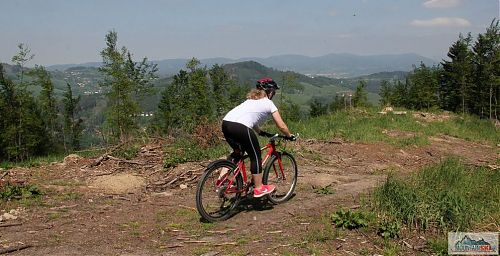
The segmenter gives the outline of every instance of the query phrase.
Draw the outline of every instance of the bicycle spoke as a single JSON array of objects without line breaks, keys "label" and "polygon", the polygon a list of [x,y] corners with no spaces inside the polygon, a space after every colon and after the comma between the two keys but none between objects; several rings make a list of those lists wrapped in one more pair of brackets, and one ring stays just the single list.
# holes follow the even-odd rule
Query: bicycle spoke
[{"label": "bicycle spoke", "polygon": [[238,199],[240,195],[237,188],[239,183],[228,179],[234,167],[232,163],[225,161],[218,161],[207,170],[202,177],[198,185],[197,192],[197,208],[202,217],[210,221],[215,221],[224,219],[229,217],[231,210],[235,208]]},{"label": "bicycle spoke", "polygon": [[276,185],[276,192],[270,195],[269,197],[272,202],[277,203],[283,202],[287,200],[291,197],[295,187],[297,180],[297,170],[296,163],[292,156],[284,152],[279,158],[273,158],[267,167],[264,174],[265,180],[268,184],[272,184]]}]

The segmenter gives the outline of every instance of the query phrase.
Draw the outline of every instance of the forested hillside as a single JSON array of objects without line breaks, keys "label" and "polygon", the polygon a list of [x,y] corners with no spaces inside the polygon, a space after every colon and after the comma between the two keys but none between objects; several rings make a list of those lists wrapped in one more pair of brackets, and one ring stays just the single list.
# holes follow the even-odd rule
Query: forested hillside
[{"label": "forested hillside", "polygon": [[[410,109],[440,109],[477,115],[482,118],[498,119],[500,109],[499,62],[499,21],[493,21],[488,29],[474,40],[471,35],[461,36],[449,48],[448,59],[437,65],[430,66],[423,62],[415,63],[411,72],[399,71],[383,72],[352,78],[329,78],[324,76],[308,75],[268,67],[254,61],[245,61],[236,63],[205,65],[195,57],[187,61],[181,70],[172,76],[160,76],[158,66],[146,58],[136,61],[126,47],[119,47],[117,33],[112,30],[105,38],[107,47],[100,51],[103,62],[95,67],[73,66],[64,70],[50,71],[42,66],[35,65],[31,68],[34,56],[28,46],[20,44],[18,53],[12,59],[12,64],[2,64],[0,86],[0,104],[3,120],[2,125],[0,158],[10,160],[20,160],[36,155],[70,151],[93,146],[113,144],[140,134],[169,134],[180,131],[191,132],[199,126],[216,123],[224,113],[243,99],[246,92],[254,86],[255,80],[264,77],[272,77],[282,87],[275,100],[287,119],[302,120],[348,108],[380,105],[402,107]],[[294,59],[298,56],[282,56],[278,59]],[[210,59],[224,63],[227,59]]]},{"label": "forested hillside", "polygon": [[[329,54],[321,56],[313,57],[298,55],[281,55],[264,58],[250,57],[236,59],[222,58],[214,58],[200,59],[201,64],[210,67],[216,64],[223,65],[250,61],[257,62],[265,66],[273,68],[278,70],[291,71],[312,76],[323,76],[333,78],[349,78],[381,72],[404,71],[410,71],[412,66],[421,62],[427,65],[433,65],[438,63],[434,60],[415,54],[372,55],[364,56],[352,54]],[[158,66],[158,72],[160,76],[170,76],[175,74],[185,67],[185,63],[190,59],[168,59],[162,60],[151,61]],[[88,67],[99,67],[101,63],[95,62],[90,63],[58,65],[49,66],[47,69],[52,71],[57,70],[65,70],[69,68],[81,66]]]}]

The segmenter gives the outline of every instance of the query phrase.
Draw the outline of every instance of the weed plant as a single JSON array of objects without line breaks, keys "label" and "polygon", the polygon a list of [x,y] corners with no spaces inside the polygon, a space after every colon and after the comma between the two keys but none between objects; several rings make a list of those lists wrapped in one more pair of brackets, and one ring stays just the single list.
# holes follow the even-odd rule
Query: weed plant
[{"label": "weed plant", "polygon": [[35,198],[41,196],[42,194],[41,190],[36,186],[27,184],[23,185],[17,184],[12,184],[8,183],[0,187],[0,200],[4,200],[6,201],[16,199],[24,199]]},{"label": "weed plant", "polygon": [[374,217],[369,214],[359,211],[354,212],[350,210],[341,209],[330,215],[332,223],[338,228],[347,229],[351,230],[352,229],[356,229],[369,226],[368,224]]}]

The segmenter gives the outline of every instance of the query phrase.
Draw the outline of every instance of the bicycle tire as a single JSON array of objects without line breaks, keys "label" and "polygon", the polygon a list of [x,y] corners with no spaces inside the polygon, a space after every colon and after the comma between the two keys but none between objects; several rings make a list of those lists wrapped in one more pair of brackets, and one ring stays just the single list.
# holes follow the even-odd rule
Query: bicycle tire
[{"label": "bicycle tire", "polygon": [[[276,185],[276,191],[268,195],[268,199],[272,202],[276,204],[282,203],[288,200],[292,196],[297,183],[298,174],[298,170],[297,166],[296,161],[292,155],[286,152],[282,152],[277,156],[273,156],[266,165],[264,169],[263,176],[263,183],[267,185],[269,181],[271,184]],[[279,164],[280,158],[282,163],[283,169],[283,174],[281,171]],[[273,175],[270,179],[269,175]]]},{"label": "bicycle tire", "polygon": [[[235,181],[231,187],[235,192],[233,193],[225,193],[228,188],[223,186],[217,186],[217,182],[222,177],[226,176],[231,173],[236,169],[236,165],[232,162],[227,160],[217,160],[209,165],[201,177],[198,183],[196,193],[196,206],[198,211],[202,218],[210,222],[213,222],[225,220],[232,216],[234,210],[237,206],[241,195],[241,191],[243,186],[243,181],[241,175],[235,176]],[[220,174],[226,169],[227,174]]]}]

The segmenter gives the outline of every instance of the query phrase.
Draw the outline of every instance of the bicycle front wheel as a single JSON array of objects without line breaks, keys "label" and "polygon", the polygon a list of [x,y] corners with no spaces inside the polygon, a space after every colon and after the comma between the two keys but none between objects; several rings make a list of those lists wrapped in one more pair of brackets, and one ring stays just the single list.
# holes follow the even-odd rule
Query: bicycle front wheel
[{"label": "bicycle front wheel", "polygon": [[263,176],[263,183],[276,185],[276,191],[268,195],[270,201],[277,204],[287,201],[293,194],[296,184],[297,184],[298,170],[296,162],[293,156],[285,152],[283,152],[278,155],[272,157],[266,165],[264,169]]},{"label": "bicycle front wheel", "polygon": [[202,176],[197,185],[196,198],[196,206],[199,213],[205,220],[212,222],[228,219],[232,214],[238,203],[242,191],[243,183],[241,175],[234,177],[234,170],[236,169],[236,165],[230,161],[226,160],[218,160],[209,165]]}]

